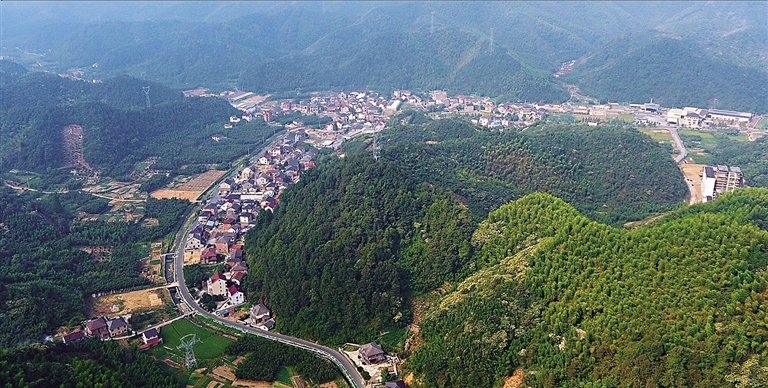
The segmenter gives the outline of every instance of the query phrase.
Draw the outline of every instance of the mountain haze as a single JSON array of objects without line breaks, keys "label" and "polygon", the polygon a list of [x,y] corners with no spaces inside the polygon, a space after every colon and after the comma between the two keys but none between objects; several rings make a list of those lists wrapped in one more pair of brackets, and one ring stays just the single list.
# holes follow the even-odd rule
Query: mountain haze
[{"label": "mountain haze", "polygon": [[[761,2],[454,2],[439,3],[399,2],[188,3],[141,3],[101,4],[88,11],[65,3],[55,5],[58,14],[48,11],[29,17],[42,28],[21,28],[13,15],[27,16],[42,5],[5,5],[5,53],[27,50],[45,54],[44,61],[59,68],[100,66],[89,71],[102,78],[125,73],[182,88],[203,86],[229,88],[236,86],[263,93],[299,90],[374,88],[427,90],[439,87],[456,93],[477,93],[494,97],[533,101],[562,101],[568,98],[564,82],[573,83],[599,98],[620,101],[643,102],[651,96],[664,103],[763,111],[767,108],[761,101],[768,67],[766,4]],[[578,59],[574,73],[561,80],[552,76],[562,63]],[[677,87],[665,87],[661,80],[669,80]]]}]

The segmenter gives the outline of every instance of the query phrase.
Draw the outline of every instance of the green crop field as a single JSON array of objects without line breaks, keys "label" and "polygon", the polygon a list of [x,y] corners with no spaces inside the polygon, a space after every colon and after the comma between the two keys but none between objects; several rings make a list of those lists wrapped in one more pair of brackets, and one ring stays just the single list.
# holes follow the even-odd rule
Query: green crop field
[{"label": "green crop field", "polygon": [[291,372],[288,368],[284,367],[283,367],[278,372],[276,380],[280,382],[289,386],[293,386],[293,383],[291,379]]},{"label": "green crop field", "polygon": [[623,121],[627,123],[631,123],[634,122],[635,117],[631,114],[621,114],[618,116],[618,120]]},{"label": "green crop field", "polygon": [[768,129],[768,117],[762,117],[758,123],[756,124],[756,128],[759,129]]},{"label": "green crop field", "polygon": [[198,326],[186,319],[183,319],[161,328],[161,334],[165,346],[172,349],[176,349],[180,344],[181,337],[191,333],[196,334],[200,343],[195,344],[193,348],[196,356],[199,360],[214,358],[220,356],[228,345],[234,341],[213,332],[205,328]]},{"label": "green crop field", "polygon": [[671,135],[668,131],[664,130],[642,129],[637,129],[642,133],[648,136],[652,139],[656,141],[671,142],[673,140]]}]

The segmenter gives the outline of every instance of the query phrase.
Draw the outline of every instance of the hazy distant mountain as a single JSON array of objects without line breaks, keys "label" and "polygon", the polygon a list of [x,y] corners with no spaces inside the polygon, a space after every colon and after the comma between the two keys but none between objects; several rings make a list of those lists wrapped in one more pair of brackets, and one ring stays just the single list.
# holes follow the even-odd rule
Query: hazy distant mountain
[{"label": "hazy distant mountain", "polygon": [[611,101],[630,102],[654,101],[666,106],[678,106],[693,105],[708,108],[731,109],[764,112],[768,111],[768,74],[757,69],[743,66],[712,56],[694,40],[668,36],[645,36],[629,38],[615,42],[591,56],[577,66],[576,71],[564,78],[578,84],[586,94],[600,96]]},{"label": "hazy distant mountain", "polygon": [[[179,87],[210,86],[239,86],[261,91],[329,88],[442,88],[461,93],[477,93],[531,100],[558,100],[566,98],[563,81],[575,83],[605,99],[645,97],[651,90],[663,100],[691,104],[718,99],[726,107],[761,107],[753,102],[740,100],[740,86],[730,91],[734,71],[746,82],[761,83],[768,68],[768,5],[763,2],[619,2],[169,2],[151,3],[63,3],[3,4],[4,53],[12,56],[19,53],[13,47],[45,54],[45,63],[62,68],[100,65],[94,74],[104,77],[125,73]],[[673,66],[704,69],[711,87],[701,88],[700,78],[684,77],[637,56],[637,48],[647,43],[648,34],[684,39],[693,50],[687,58],[698,63],[688,66],[683,58]],[[677,96],[656,92],[657,84],[647,78],[625,79],[626,74],[657,74],[662,70],[678,80]],[[562,80],[551,77],[563,62],[581,58],[574,75]],[[633,64],[631,71],[616,66],[615,61]],[[638,89],[635,94],[617,93],[627,89]],[[716,65],[717,71],[705,70]]]}]

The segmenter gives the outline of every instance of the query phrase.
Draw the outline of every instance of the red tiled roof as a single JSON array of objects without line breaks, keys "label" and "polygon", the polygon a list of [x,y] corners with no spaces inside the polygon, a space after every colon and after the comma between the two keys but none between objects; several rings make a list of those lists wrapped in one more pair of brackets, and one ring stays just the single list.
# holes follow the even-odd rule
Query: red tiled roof
[{"label": "red tiled roof", "polygon": [[81,331],[74,331],[74,332],[67,334],[63,336],[63,340],[65,343],[77,341],[77,340],[82,339],[86,337],[85,332]]},{"label": "red tiled roof", "polygon": [[220,273],[215,273],[210,279],[211,283],[212,283],[220,279],[226,281],[226,278]]}]

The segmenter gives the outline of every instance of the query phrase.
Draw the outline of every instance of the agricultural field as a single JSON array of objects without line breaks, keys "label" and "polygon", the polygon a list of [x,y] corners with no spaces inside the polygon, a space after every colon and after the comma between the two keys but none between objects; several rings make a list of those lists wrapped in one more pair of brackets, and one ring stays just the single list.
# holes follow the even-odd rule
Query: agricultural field
[{"label": "agricultural field", "polygon": [[151,243],[151,251],[150,256],[142,261],[142,270],[141,275],[154,283],[159,284],[165,282],[162,272],[162,243]]},{"label": "agricultural field", "polygon": [[163,347],[154,348],[165,350],[168,354],[165,356],[177,356],[175,361],[183,365],[184,359],[184,353],[176,348],[181,344],[180,338],[191,333],[196,334],[197,338],[200,342],[194,345],[193,349],[199,364],[203,361],[208,360],[215,359],[223,355],[224,350],[229,344],[234,342],[234,340],[197,325],[186,319],[181,319],[169,325],[165,326],[161,329],[161,335],[163,339]]},{"label": "agricultural field", "polygon": [[197,199],[203,193],[215,182],[226,173],[226,171],[210,170],[197,176],[189,181],[172,183],[168,188],[161,189],[156,191],[151,194],[153,198],[161,199],[162,198],[178,198],[193,201]]},{"label": "agricultural field", "polygon": [[664,129],[651,129],[643,128],[637,130],[653,139],[653,140],[661,142],[672,143],[673,139],[671,135],[668,130]]},{"label": "agricultural field", "polygon": [[746,133],[734,131],[716,132],[682,129],[678,131],[682,140],[689,152],[689,157],[694,163],[701,164],[712,164],[712,155],[706,151],[717,148],[719,142],[725,137],[730,140],[734,141],[745,142],[749,141],[749,137]]},{"label": "agricultural field", "polygon": [[763,130],[768,129],[768,117],[762,117],[758,122],[755,127],[757,129],[761,129]]}]

